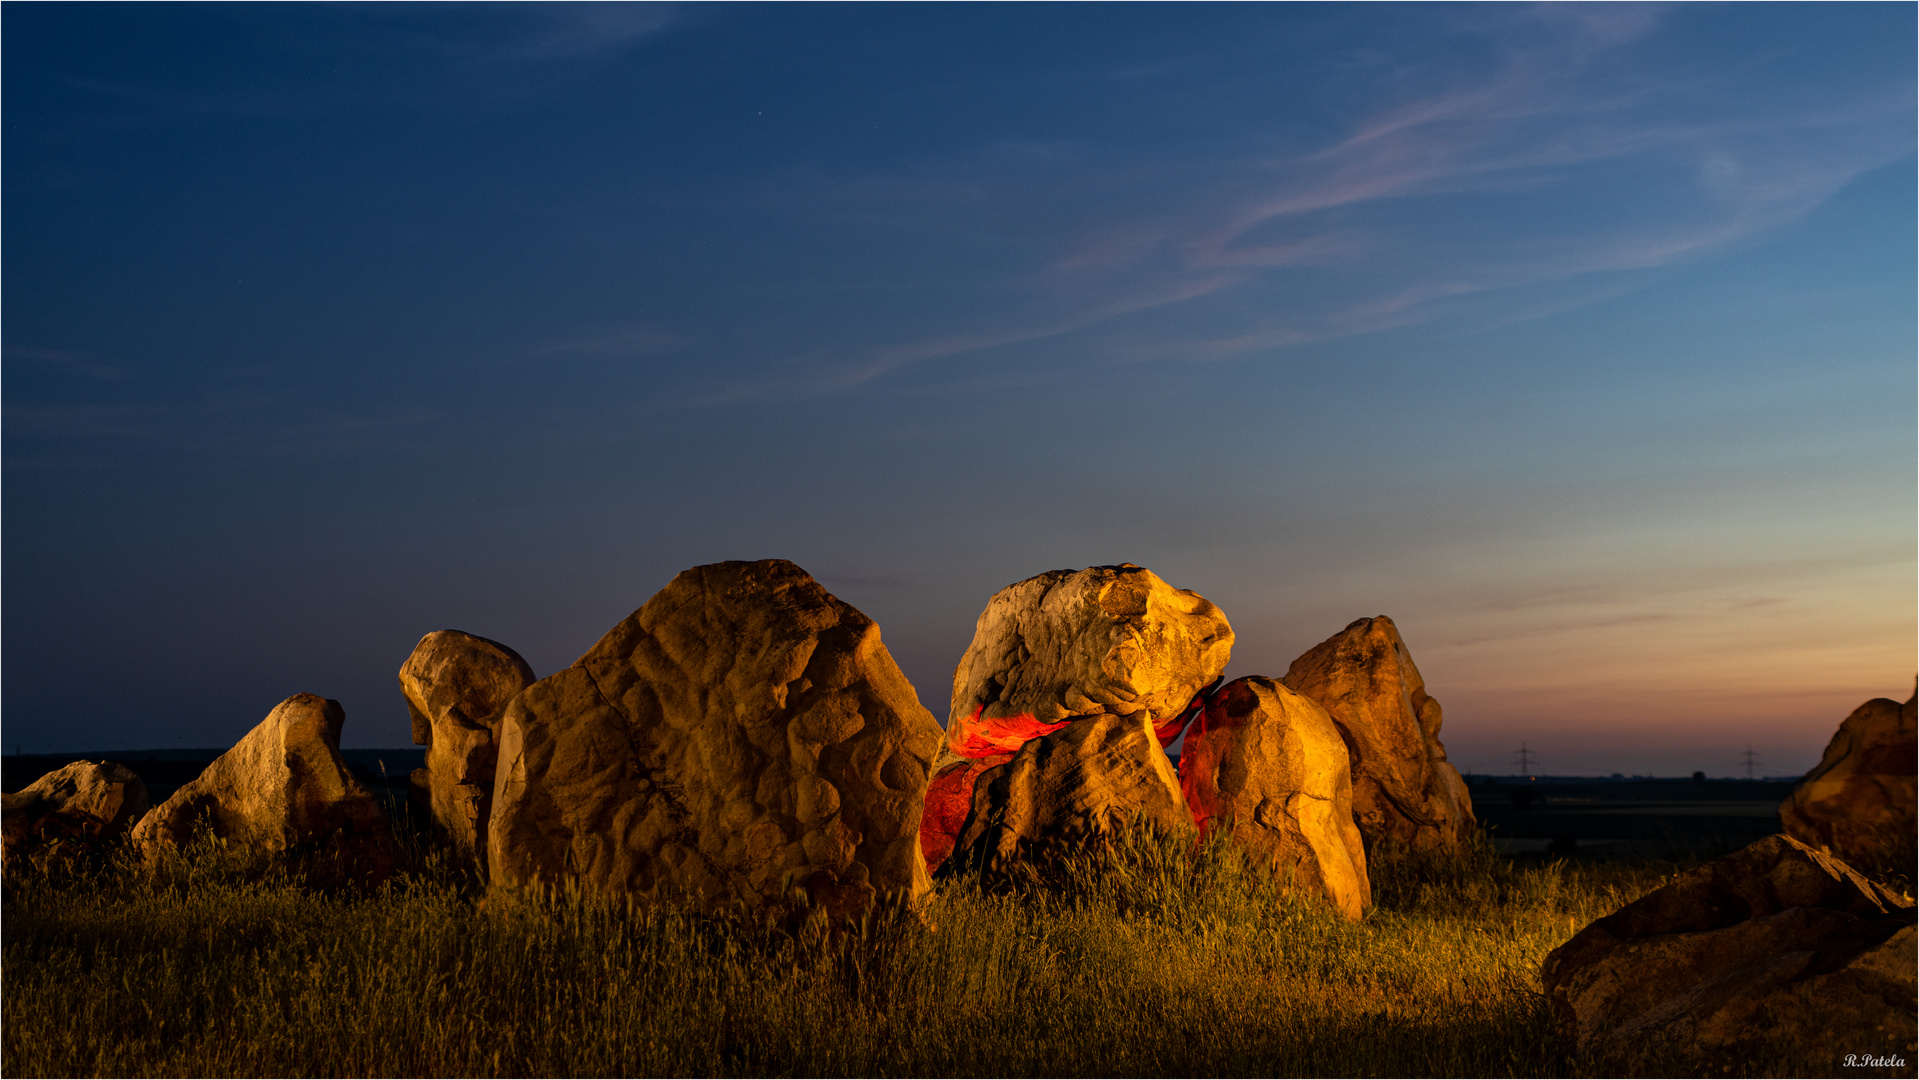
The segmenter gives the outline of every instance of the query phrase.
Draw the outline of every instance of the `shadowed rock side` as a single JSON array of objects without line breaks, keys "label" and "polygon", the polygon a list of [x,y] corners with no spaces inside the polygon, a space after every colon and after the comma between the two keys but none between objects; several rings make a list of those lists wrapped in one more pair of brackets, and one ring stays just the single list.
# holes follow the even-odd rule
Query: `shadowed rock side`
[{"label": "shadowed rock side", "polygon": [[1439,735],[1443,715],[1439,703],[1426,693],[1423,681],[1390,617],[1360,619],[1294,661],[1281,683],[1315,701],[1331,716],[1349,751],[1355,819],[1369,849],[1384,842],[1420,850],[1455,849],[1474,832],[1475,823],[1469,794],[1456,769],[1448,763]]},{"label": "shadowed rock side", "polygon": [[373,794],[350,773],[338,750],[344,715],[338,702],[310,694],[296,694],[275,707],[264,720],[199,775],[139,821],[131,837],[150,856],[185,843],[202,817],[239,857],[257,865],[269,859],[299,857],[317,880],[373,884],[391,874],[395,850],[389,819]]},{"label": "shadowed rock side", "polygon": [[972,805],[949,861],[957,867],[975,867],[993,876],[1032,877],[1049,862],[1134,821],[1167,832],[1191,832],[1192,822],[1170,763],[1145,714],[1106,714],[1073,720],[1058,731],[1027,742],[1009,761],[979,772],[973,786]]},{"label": "shadowed rock side", "polygon": [[1187,735],[1179,763],[1180,786],[1203,837],[1220,828],[1297,887],[1326,896],[1345,917],[1357,920],[1371,899],[1363,842],[1353,820],[1347,749],[1331,719],[1314,701],[1264,677],[1247,677],[1228,684],[1210,698],[1200,718]]},{"label": "shadowed rock side", "polygon": [[413,743],[427,747],[425,768],[413,772],[411,796],[422,803],[433,825],[460,851],[470,856],[483,856],[495,774],[496,734],[499,713],[513,696],[536,680],[530,667],[512,648],[457,630],[440,630],[425,635],[401,668],[397,676],[411,716]]},{"label": "shadowed rock side", "polygon": [[149,796],[143,781],[125,766],[109,761],[93,762],[77,761],[45,775],[17,793],[0,795],[0,848],[7,863],[57,844],[77,853],[117,837],[129,829],[149,809]]},{"label": "shadowed rock side", "polygon": [[1011,760],[1013,754],[1001,754],[975,759],[955,758],[949,751],[936,763],[934,776],[929,785],[920,826],[920,846],[929,871],[937,871],[951,854],[972,808],[972,799],[978,777],[987,770]]},{"label": "shadowed rock side", "polygon": [[[1027,740],[1060,729],[1070,718],[1116,714],[1166,724],[1182,714],[1197,692],[1222,674],[1230,655],[1234,634],[1220,610],[1195,592],[1174,589],[1148,570],[1130,564],[1048,572],[1005,588],[993,597],[977,621],[975,635],[956,670],[947,731],[949,749],[964,759],[1016,752]],[[1161,731],[1162,747],[1179,736]]]},{"label": "shadowed rock side", "polygon": [[1883,697],[1864,703],[1842,722],[1817,766],[1806,775],[1779,808],[1784,832],[1809,845],[1826,848],[1845,861],[1867,870],[1914,876],[1919,829],[1915,816],[1915,775],[1919,744],[1914,735],[1919,695],[1902,705]]},{"label": "shadowed rock side", "polygon": [[1583,1048],[1625,1058],[1676,1051],[1720,1071],[1736,1072],[1780,1041],[1831,1050],[1836,1062],[1844,1052],[1912,1055],[1915,1037],[1914,906],[1869,882],[1842,862],[1778,834],[1681,875],[1673,882],[1595,922],[1545,957],[1541,979],[1561,1023]]},{"label": "shadowed rock side", "polygon": [[495,892],[512,897],[537,884],[652,897],[685,896],[711,905],[776,903],[788,887],[801,887],[838,917],[855,912],[882,894],[917,896],[929,883],[917,840],[921,809],[941,732],[885,648],[877,625],[787,560],[714,563],[683,572],[570,667],[526,688],[502,714],[488,866]]}]

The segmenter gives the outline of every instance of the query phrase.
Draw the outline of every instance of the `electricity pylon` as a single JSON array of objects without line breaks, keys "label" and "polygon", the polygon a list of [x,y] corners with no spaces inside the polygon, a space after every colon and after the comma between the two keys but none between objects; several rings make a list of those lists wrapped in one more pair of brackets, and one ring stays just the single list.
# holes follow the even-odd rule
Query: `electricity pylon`
[{"label": "electricity pylon", "polygon": [[1760,757],[1754,752],[1749,742],[1741,758],[1741,763],[1745,768],[1748,780],[1753,780],[1756,767],[1760,764]]}]

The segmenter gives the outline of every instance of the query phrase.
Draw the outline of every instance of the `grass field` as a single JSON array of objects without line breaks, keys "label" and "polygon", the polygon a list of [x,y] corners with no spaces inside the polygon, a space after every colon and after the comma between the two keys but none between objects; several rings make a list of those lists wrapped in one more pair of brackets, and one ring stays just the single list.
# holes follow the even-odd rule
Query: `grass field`
[{"label": "grass field", "polygon": [[[403,877],[369,896],[311,894],[285,878],[245,881],[223,870],[218,846],[204,845],[150,883],[123,856],[68,873],[11,876],[4,888],[4,1070],[7,1075],[1325,1075],[1613,1075],[1615,1064],[1582,1059],[1557,1037],[1537,984],[1538,961],[1577,928],[1658,884],[1674,864],[1510,860],[1483,848],[1462,861],[1375,860],[1376,907],[1358,924],[1277,889],[1232,851],[1139,839],[1072,865],[1055,888],[993,893],[966,879],[944,881],[919,914],[889,913],[836,938],[802,912],[780,921],[561,900],[509,910],[486,910],[478,884],[414,845]],[[1728,1062],[1724,1073],[1836,1073],[1837,1061]]]}]

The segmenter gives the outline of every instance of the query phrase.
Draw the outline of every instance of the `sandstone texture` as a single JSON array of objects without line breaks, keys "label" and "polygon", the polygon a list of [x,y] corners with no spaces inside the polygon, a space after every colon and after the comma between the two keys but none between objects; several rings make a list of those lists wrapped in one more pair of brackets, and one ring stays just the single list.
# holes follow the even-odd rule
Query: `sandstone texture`
[{"label": "sandstone texture", "polygon": [[1146,714],[1136,711],[1130,714],[1100,714],[1072,720],[1055,732],[1028,741],[1008,761],[979,772],[973,784],[972,805],[950,860],[955,866],[977,868],[990,876],[1027,878],[1042,874],[1051,862],[1119,829],[1138,825],[1166,832],[1191,832],[1192,821],[1179,788],[1178,780]]},{"label": "sandstone texture", "polygon": [[487,864],[495,894],[510,899],[544,887],[687,900],[712,906],[780,904],[798,887],[837,917],[859,911],[881,896],[915,897],[930,884],[918,839],[922,804],[942,736],[884,646],[877,625],[786,560],[714,563],[685,571],[570,666],[516,694],[502,715]]},{"label": "sandstone texture", "polygon": [[413,743],[427,747],[425,768],[413,780],[410,791],[421,801],[436,830],[469,856],[483,855],[495,776],[496,728],[501,710],[512,697],[535,681],[533,672],[519,654],[502,644],[456,630],[439,630],[424,636],[397,674],[412,719]]},{"label": "sandstone texture", "polygon": [[43,776],[19,792],[0,795],[0,849],[6,862],[54,848],[76,854],[121,836],[149,809],[149,796],[143,781],[127,767],[110,761],[76,761]]},{"label": "sandstone texture", "polygon": [[1871,883],[1842,862],[1786,836],[1776,835],[1700,867],[1597,921],[1546,957],[1541,979],[1563,1027],[1587,1050],[1629,1063],[1642,1054],[1691,1058],[1715,1072],[1737,1072],[1795,1050],[1831,1055],[1835,1075],[1844,1053],[1902,1054],[1913,1061],[1916,991],[1913,905]]},{"label": "sandstone texture", "polygon": [[1476,827],[1469,794],[1456,769],[1448,762],[1439,735],[1443,715],[1439,703],[1426,693],[1423,680],[1391,619],[1384,616],[1358,620],[1294,661],[1282,683],[1319,704],[1331,717],[1349,752],[1355,819],[1369,850],[1383,843],[1418,850],[1449,850],[1466,842]]},{"label": "sandstone texture", "polygon": [[1230,656],[1234,633],[1220,609],[1196,593],[1172,588],[1150,571],[1131,563],[1045,573],[1010,586],[993,596],[977,621],[975,636],[956,669],[947,730],[948,748],[961,758],[982,758],[1016,751],[1030,739],[1059,730],[1074,718],[1109,715],[1152,721],[1165,746],[1179,735],[1158,730],[1187,710],[1197,693],[1220,676]]},{"label": "sandstone texture", "polygon": [[272,860],[294,860],[317,883],[371,885],[391,874],[396,850],[389,819],[376,797],[351,774],[338,749],[344,714],[338,702],[310,694],[296,694],[275,707],[263,721],[194,779],[139,821],[131,837],[151,858],[166,848],[184,845],[203,818],[237,859],[256,868]]},{"label": "sandstone texture", "polygon": [[1919,756],[1919,741],[1915,737],[1915,716],[1919,695],[1902,705],[1884,697],[1864,703],[1842,722],[1817,766],[1806,775],[1779,808],[1783,831],[1808,845],[1825,848],[1855,867],[1873,872],[1898,873],[1912,879],[1919,856],[1919,823],[1915,817],[1915,763]]},{"label": "sandstone texture", "polygon": [[1011,760],[1013,754],[1001,754],[975,759],[959,759],[948,751],[936,764],[933,778],[929,785],[920,826],[920,846],[929,871],[937,871],[953,851],[972,808],[972,800],[978,777],[987,770]]},{"label": "sandstone texture", "polygon": [[1203,837],[1221,829],[1299,889],[1324,896],[1347,918],[1358,919],[1371,898],[1363,841],[1353,819],[1352,792],[1347,749],[1329,715],[1311,699],[1265,677],[1239,678],[1211,696],[1197,724],[1188,732],[1178,767],[1184,798]]}]

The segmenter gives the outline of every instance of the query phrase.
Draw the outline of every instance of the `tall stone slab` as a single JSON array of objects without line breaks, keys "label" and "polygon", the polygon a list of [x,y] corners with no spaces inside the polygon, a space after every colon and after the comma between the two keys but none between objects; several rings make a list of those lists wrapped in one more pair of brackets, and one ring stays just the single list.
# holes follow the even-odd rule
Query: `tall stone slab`
[{"label": "tall stone slab", "polygon": [[754,908],[784,902],[789,888],[801,888],[838,918],[853,914],[883,895],[915,897],[930,884],[918,843],[919,818],[941,732],[889,654],[872,619],[834,597],[791,561],[713,563],[683,572],[571,666],[515,695],[502,716],[489,845],[489,873],[495,894],[511,899],[545,887]]},{"label": "tall stone slab", "polygon": [[1844,720],[1829,743],[1818,765],[1805,775],[1779,809],[1784,832],[1809,845],[1826,848],[1851,865],[1873,872],[1902,874],[1910,880],[1919,861],[1919,823],[1915,816],[1915,786],[1919,746],[1915,734],[1919,695],[1903,704],[1883,697],[1867,701]]},{"label": "tall stone slab", "polygon": [[1183,794],[1203,837],[1222,830],[1294,887],[1325,898],[1348,919],[1358,919],[1372,898],[1362,838],[1354,822],[1348,752],[1331,718],[1314,701],[1266,677],[1246,677],[1227,684],[1210,696],[1199,720],[1187,733],[1178,768]]},{"label": "tall stone slab", "polygon": [[426,765],[412,776],[413,797],[424,807],[436,831],[467,857],[483,857],[495,775],[497,727],[501,711],[512,697],[536,680],[531,668],[519,654],[503,644],[457,630],[437,630],[424,636],[399,670],[398,679],[411,716],[413,743],[426,746]]},{"label": "tall stone slab", "polygon": [[1355,819],[1369,850],[1382,843],[1420,850],[1455,850],[1471,836],[1476,825],[1468,792],[1456,769],[1448,762],[1440,736],[1442,713],[1439,703],[1428,694],[1422,678],[1390,617],[1359,619],[1294,661],[1282,683],[1318,703],[1330,715],[1349,751]]}]

